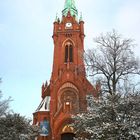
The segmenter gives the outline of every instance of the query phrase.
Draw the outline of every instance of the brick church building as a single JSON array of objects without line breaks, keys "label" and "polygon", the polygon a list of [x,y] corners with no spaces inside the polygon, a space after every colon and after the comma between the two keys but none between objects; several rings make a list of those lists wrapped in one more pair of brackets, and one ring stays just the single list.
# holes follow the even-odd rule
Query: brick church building
[{"label": "brick church building", "polygon": [[75,0],[65,0],[65,5],[62,11],[62,17],[61,21],[57,16],[54,24],[53,35],[54,47],[54,51],[53,64],[52,73],[49,84],[47,83],[42,85],[42,100],[38,108],[33,114],[33,125],[39,125],[42,131],[39,136],[37,140],[73,140],[74,135],[75,131],[70,125],[72,121],[71,115],[87,111],[87,101],[86,99],[87,95],[92,93],[95,97],[97,93],[96,90],[87,79],[86,76],[83,58],[82,56],[84,52],[84,36],[85,38],[84,29],[84,22],[81,16],[78,20],[78,11],[75,5]]}]

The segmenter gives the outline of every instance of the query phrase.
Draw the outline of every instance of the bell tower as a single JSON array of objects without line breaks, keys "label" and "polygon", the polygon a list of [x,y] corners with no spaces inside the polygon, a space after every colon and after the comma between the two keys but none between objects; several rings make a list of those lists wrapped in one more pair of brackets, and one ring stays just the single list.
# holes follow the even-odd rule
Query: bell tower
[{"label": "bell tower", "polygon": [[86,78],[86,76],[83,58],[84,48],[84,36],[85,38],[84,29],[84,22],[81,16],[78,21],[78,11],[76,8],[74,0],[65,0],[65,4],[64,8],[62,12],[62,17],[61,21],[57,16],[54,22],[53,36],[52,36],[54,43],[54,52],[52,72],[50,83],[43,84],[42,89],[42,99],[41,103],[35,113],[33,113],[34,117],[34,124],[40,125],[42,131],[38,139],[39,140],[73,140],[74,135],[75,131],[70,125],[73,121],[71,116],[75,114],[80,113],[87,111],[87,103],[86,96],[92,93],[95,97],[97,94],[97,90],[90,83]]}]

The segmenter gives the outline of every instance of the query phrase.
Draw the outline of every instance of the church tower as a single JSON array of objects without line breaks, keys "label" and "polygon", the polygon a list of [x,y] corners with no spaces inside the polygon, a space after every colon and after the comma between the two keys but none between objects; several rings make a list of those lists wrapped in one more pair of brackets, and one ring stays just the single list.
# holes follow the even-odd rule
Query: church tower
[{"label": "church tower", "polygon": [[32,124],[40,125],[42,131],[37,140],[73,140],[74,135],[75,131],[70,125],[73,121],[71,116],[75,114],[80,113],[87,111],[87,101],[86,99],[87,95],[92,93],[95,97],[97,95],[97,91],[90,83],[86,78],[86,76],[83,58],[84,48],[84,36],[85,38],[84,29],[84,22],[81,16],[78,21],[78,11],[75,5],[75,0],[65,0],[65,4],[64,8],[62,12],[62,17],[61,21],[57,16],[54,23],[53,36],[52,36],[54,43],[54,51],[53,64],[52,73],[49,85],[48,83],[42,85],[42,100],[39,106],[33,115],[34,119]]}]

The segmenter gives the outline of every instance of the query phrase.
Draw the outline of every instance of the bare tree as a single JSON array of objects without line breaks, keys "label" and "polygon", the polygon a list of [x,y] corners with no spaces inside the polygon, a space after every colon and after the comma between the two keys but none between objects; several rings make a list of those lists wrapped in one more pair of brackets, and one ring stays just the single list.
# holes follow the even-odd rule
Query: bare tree
[{"label": "bare tree", "polygon": [[[2,81],[0,77],[0,85]],[[0,92],[1,94],[1,89]]]},{"label": "bare tree", "polygon": [[92,76],[96,77],[97,75],[98,77],[100,76],[102,80],[101,79],[102,90],[111,94],[112,95],[119,91],[121,85],[124,85],[121,83],[125,80],[126,81],[130,75],[135,74],[140,74],[139,62],[134,55],[134,53],[132,50],[133,45],[134,47],[133,40],[129,39],[123,39],[121,35],[117,34],[117,33],[114,29],[112,32],[104,34],[101,34],[99,37],[95,38],[95,43],[97,43],[97,49],[92,50],[88,50],[85,54],[85,62],[87,66],[88,70],[90,70]]},{"label": "bare tree", "polygon": [[[4,100],[3,98],[2,100],[2,94],[0,89],[0,117],[5,115],[7,113],[9,106],[9,102],[11,101],[11,97],[9,97],[9,98]],[[0,77],[0,84],[2,82]]]},{"label": "bare tree", "polygon": [[92,96],[88,98],[88,110],[86,113],[78,114],[72,117],[75,121],[73,125],[76,131],[76,140],[81,140],[85,139],[94,140],[92,139],[101,140],[120,140],[124,139],[128,140],[132,139],[135,140],[140,139],[140,108],[140,91],[137,86],[138,86],[135,81],[138,80],[133,78],[131,83],[130,78],[134,75],[140,75],[139,61],[136,59],[132,50],[133,45],[133,40],[129,39],[123,39],[121,35],[117,34],[116,31],[103,35],[102,34],[94,40],[97,44],[97,49],[92,50],[88,50],[85,54],[85,62],[87,66],[87,69],[91,72],[91,76],[97,80],[97,78],[100,78],[101,85],[101,89],[106,96],[97,101]]},{"label": "bare tree", "polygon": [[8,110],[9,106],[9,103],[11,100],[10,96],[8,99],[2,100],[2,95],[0,93],[0,117],[6,114]]}]

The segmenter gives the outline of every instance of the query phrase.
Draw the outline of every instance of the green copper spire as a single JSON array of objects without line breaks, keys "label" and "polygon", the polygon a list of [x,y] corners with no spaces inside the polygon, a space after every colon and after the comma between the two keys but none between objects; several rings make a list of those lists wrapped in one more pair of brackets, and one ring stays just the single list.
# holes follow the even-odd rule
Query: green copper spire
[{"label": "green copper spire", "polygon": [[75,0],[65,0],[65,4],[64,9],[62,12],[62,15],[67,16],[67,15],[70,10],[71,15],[77,17],[78,16],[78,12],[75,5]]}]

